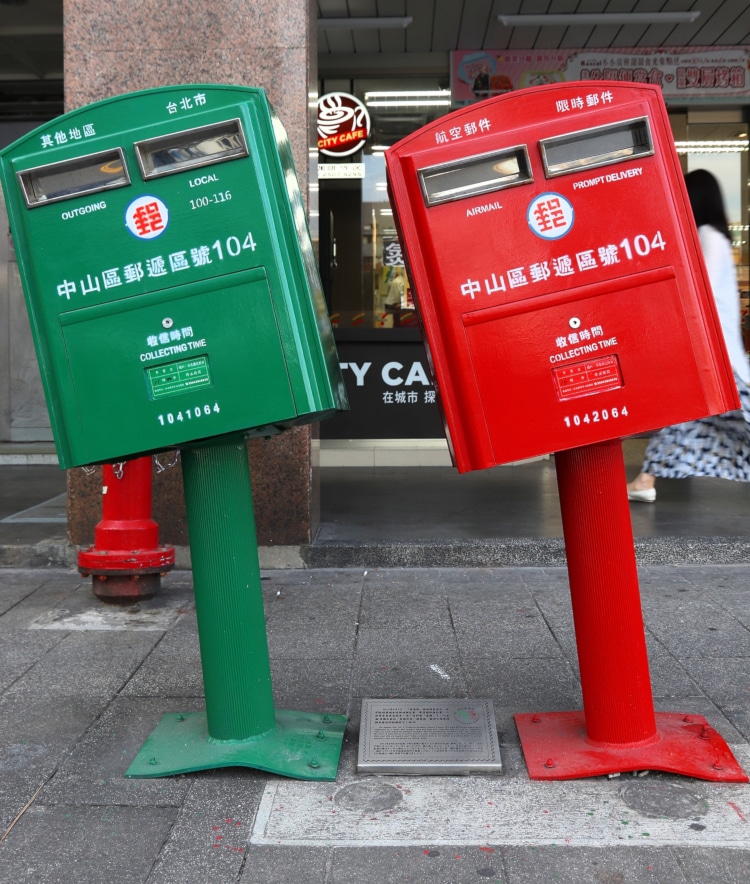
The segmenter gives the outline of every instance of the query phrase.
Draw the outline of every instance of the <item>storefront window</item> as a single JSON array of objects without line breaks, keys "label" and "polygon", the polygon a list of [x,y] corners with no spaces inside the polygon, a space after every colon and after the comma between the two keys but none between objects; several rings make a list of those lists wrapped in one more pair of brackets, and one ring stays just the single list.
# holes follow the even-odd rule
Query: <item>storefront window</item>
[{"label": "storefront window", "polygon": [[[451,111],[449,91],[437,80],[402,81],[364,80],[322,82],[321,94],[346,90],[366,104],[371,120],[371,135],[362,150],[328,165],[326,177],[321,177],[319,198],[320,266],[329,310],[335,327],[380,330],[418,327],[412,288],[404,262],[387,194],[384,151],[399,140]],[[685,171],[705,167],[717,176],[724,192],[734,244],[744,313],[747,317],[750,285],[750,252],[748,232],[748,128],[742,108],[709,109],[669,109],[673,132]],[[347,168],[336,168],[335,163],[346,164]]]},{"label": "storefront window", "polygon": [[412,290],[400,246],[387,193],[384,151],[402,138],[451,110],[449,91],[436,81],[424,80],[407,83],[389,81],[358,80],[321,83],[321,95],[336,91],[348,91],[364,102],[371,119],[371,135],[363,149],[353,155],[326,165],[325,174],[319,181],[320,266],[324,289],[334,327],[379,330],[412,328],[416,332],[418,325]]},{"label": "storefront window", "polygon": [[343,159],[322,157],[323,174],[319,176],[319,231],[321,275],[352,409],[321,424],[322,440],[412,440],[437,440],[444,435],[428,361],[419,330],[412,290],[388,198],[384,151],[396,142],[451,110],[449,92],[435,81],[338,81],[322,83],[321,96],[335,91],[353,94],[366,105],[371,122],[371,134],[363,149]]},{"label": "storefront window", "polygon": [[384,158],[382,153],[364,156],[365,174],[362,197],[363,265],[363,288],[372,307],[372,315],[369,323],[373,328],[416,327],[417,321],[411,287],[407,274],[401,247],[394,223],[392,210],[388,201]]}]

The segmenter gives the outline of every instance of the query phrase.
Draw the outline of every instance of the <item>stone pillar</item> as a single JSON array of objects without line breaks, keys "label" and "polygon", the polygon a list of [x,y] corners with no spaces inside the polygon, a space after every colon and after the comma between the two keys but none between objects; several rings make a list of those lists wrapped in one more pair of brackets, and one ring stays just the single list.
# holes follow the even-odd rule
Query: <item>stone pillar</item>
[{"label": "stone pillar", "polygon": [[[315,130],[313,112],[317,91],[317,36],[314,4],[301,0],[239,2],[235,0],[187,0],[178,4],[147,0],[64,0],[64,66],[66,111],[125,92],[181,83],[229,83],[263,88],[288,133],[303,194],[308,194],[309,149]],[[269,440],[254,440],[248,444],[259,546],[298,546],[312,541],[318,522],[317,468],[313,468],[312,443],[315,427],[293,429]],[[160,542],[181,547],[188,542],[180,469],[155,470],[153,516],[160,525]],[[69,533],[75,545],[90,544],[94,527],[101,516],[99,469],[87,474],[81,469],[69,470]],[[159,460],[166,465],[172,457],[165,453]]]}]

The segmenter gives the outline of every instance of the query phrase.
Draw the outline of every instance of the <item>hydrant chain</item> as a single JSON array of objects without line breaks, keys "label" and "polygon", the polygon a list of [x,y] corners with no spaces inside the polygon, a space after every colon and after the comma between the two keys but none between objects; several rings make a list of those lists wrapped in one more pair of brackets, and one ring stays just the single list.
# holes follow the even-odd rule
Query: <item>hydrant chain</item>
[{"label": "hydrant chain", "polygon": [[173,454],[172,460],[165,465],[160,462],[158,454],[154,455],[154,462],[158,473],[162,473],[175,466],[179,459],[180,450],[175,450]]}]

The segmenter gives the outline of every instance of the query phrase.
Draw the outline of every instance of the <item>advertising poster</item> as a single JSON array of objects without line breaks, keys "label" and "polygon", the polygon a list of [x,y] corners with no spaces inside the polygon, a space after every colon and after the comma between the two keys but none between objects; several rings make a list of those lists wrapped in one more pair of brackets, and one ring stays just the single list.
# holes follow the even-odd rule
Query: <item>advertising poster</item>
[{"label": "advertising poster", "polygon": [[705,47],[645,49],[486,51],[455,51],[451,53],[451,89],[454,108],[522,88],[560,82],[583,80],[614,80],[655,84],[662,88],[665,100],[689,103],[694,100],[734,103],[746,101],[750,96],[748,69],[750,65],[750,49],[740,46],[730,47]]}]

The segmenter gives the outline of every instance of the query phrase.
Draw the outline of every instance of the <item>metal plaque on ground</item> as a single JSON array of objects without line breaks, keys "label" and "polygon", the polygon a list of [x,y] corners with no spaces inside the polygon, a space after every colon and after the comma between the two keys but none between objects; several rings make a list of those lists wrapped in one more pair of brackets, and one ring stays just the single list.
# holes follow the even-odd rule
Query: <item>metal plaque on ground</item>
[{"label": "metal plaque on ground", "polygon": [[384,773],[447,775],[484,772],[499,773],[502,768],[492,700],[443,699],[439,700],[403,700],[363,699],[358,758],[358,771],[364,773]]}]

